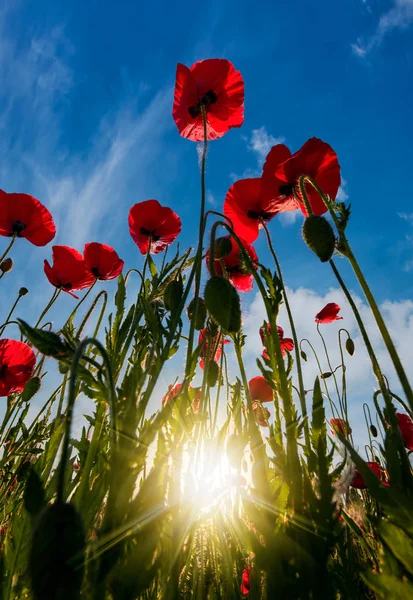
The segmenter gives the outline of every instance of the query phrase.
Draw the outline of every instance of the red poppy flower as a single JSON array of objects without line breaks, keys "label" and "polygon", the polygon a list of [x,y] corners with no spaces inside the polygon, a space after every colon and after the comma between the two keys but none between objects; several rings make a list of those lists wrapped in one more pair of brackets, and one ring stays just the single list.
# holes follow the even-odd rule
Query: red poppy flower
[{"label": "red poppy flower", "polygon": [[[286,352],[291,352],[294,348],[294,341],[290,338],[284,338],[284,332],[281,327],[277,326],[277,329],[282,355],[285,356]],[[262,342],[265,348],[265,330],[262,326],[259,331],[260,331],[260,335]],[[264,358],[269,358],[266,347],[263,353]],[[271,335],[271,329],[270,324],[267,324],[267,330],[269,335]]]},{"label": "red poppy flower", "polygon": [[[307,175],[314,179],[323,192],[333,200],[335,199],[341,182],[340,171],[337,155],[330,145],[317,138],[311,138],[295,153],[291,155],[287,147],[283,145],[274,146],[267,156],[263,171],[263,184],[265,196],[273,199],[276,212],[288,211],[299,209],[307,216],[307,212],[298,187],[298,179],[303,175]],[[307,183],[306,188],[307,195],[314,214],[321,215],[325,213],[327,209],[319,194],[311,185]]]},{"label": "red poppy flower", "polygon": [[223,211],[224,213],[232,223],[235,233],[248,242],[254,242],[257,238],[259,233],[259,229],[263,227],[262,222],[268,223],[278,212],[273,197],[263,192],[263,180],[260,178],[249,178],[235,182],[228,191],[224,202]]},{"label": "red poppy flower", "polygon": [[339,305],[335,303],[328,303],[315,317],[315,322],[318,323],[325,324],[333,322],[337,320],[342,320],[343,318],[342,316],[338,316],[338,312],[341,310]]},{"label": "red poppy flower", "polygon": [[10,394],[23,391],[26,384],[33,374],[36,361],[34,352],[28,345],[22,342],[3,338],[0,342],[0,396],[9,396]]},{"label": "red poppy flower", "polygon": [[408,450],[413,451],[413,421],[408,414],[401,413],[395,413],[398,420],[399,427],[403,442],[405,446]]},{"label": "red poppy flower", "polygon": [[205,359],[218,363],[222,355],[223,348],[224,344],[228,344],[230,342],[223,339],[222,335],[209,336],[209,331],[206,327],[200,331],[198,342],[198,346],[201,346],[200,354],[199,355],[201,359],[200,364],[201,369],[204,369],[205,365]]},{"label": "red poppy flower", "polygon": [[330,419],[330,424],[332,428],[332,434],[335,435],[338,433],[346,437],[352,433],[352,430],[350,426],[347,421],[344,420],[339,418],[334,418]]},{"label": "red poppy flower", "polygon": [[270,402],[273,400],[273,390],[266,380],[263,376],[257,376],[250,379],[249,384],[249,388],[251,400],[259,400],[261,403]]},{"label": "red poppy flower", "polygon": [[[252,290],[254,278],[252,274],[248,272],[242,258],[241,252],[239,246],[231,236],[227,236],[216,239],[215,261],[215,271],[218,276],[223,276],[225,270],[231,282],[238,291],[244,292],[248,292]],[[246,252],[253,262],[256,271],[258,267],[257,264],[258,258],[255,249],[248,243],[241,239],[243,245]],[[231,244],[231,251],[224,256],[219,257],[219,249],[223,239],[228,239]],[[206,256],[206,261],[208,269],[210,270],[210,251],[208,250]]]},{"label": "red poppy flower", "polygon": [[120,259],[118,255],[114,249],[107,245],[95,242],[86,244],[83,253],[86,266],[97,279],[102,280],[110,280],[118,277],[122,270],[124,265],[124,261]]},{"label": "red poppy flower", "polygon": [[70,247],[64,246],[52,246],[52,257],[53,265],[52,267],[46,259],[44,262],[44,271],[49,281],[52,285],[65,291],[74,297],[77,298],[72,292],[72,290],[80,290],[91,286],[94,282],[96,278],[89,270],[86,265],[82,255],[76,250]]},{"label": "red poppy flower", "polygon": [[[385,479],[383,471],[379,464],[376,462],[367,462],[367,465],[372,471],[381,481],[384,485],[389,486],[388,482]],[[364,480],[359,471],[355,469],[352,481],[350,486],[357,489],[366,489],[367,485],[365,484]]]},{"label": "red poppy flower", "polygon": [[242,575],[242,579],[241,583],[240,588],[241,593],[245,595],[249,594],[251,585],[251,566],[247,566],[243,571]]},{"label": "red poppy flower", "polygon": [[220,138],[231,128],[241,126],[244,119],[244,83],[240,72],[235,69],[232,63],[224,59],[208,59],[196,63],[190,68],[178,63],[177,68],[173,109],[172,114],[181,136],[196,142],[204,141],[204,128],[202,114],[202,106],[205,110],[207,127],[207,139],[212,140]]},{"label": "red poppy flower", "polygon": [[30,195],[21,193],[10,193],[0,190],[0,235],[10,237],[14,235],[18,237],[25,238],[34,245],[39,246],[43,246],[47,244],[55,237],[56,229],[51,215],[47,208],[36,199]]},{"label": "red poppy flower", "polygon": [[157,254],[165,250],[168,245],[172,244],[179,234],[182,226],[180,218],[169,207],[164,207],[156,200],[147,200],[136,204],[130,209],[128,222],[130,231],[132,238],[139,248],[142,254],[146,254],[149,246],[149,252],[152,254]]},{"label": "red poppy flower", "polygon": [[178,395],[181,389],[183,384],[181,383],[177,383],[173,385],[169,385],[168,390],[168,391],[164,396],[162,399],[162,405],[164,406],[167,404],[174,398]]}]

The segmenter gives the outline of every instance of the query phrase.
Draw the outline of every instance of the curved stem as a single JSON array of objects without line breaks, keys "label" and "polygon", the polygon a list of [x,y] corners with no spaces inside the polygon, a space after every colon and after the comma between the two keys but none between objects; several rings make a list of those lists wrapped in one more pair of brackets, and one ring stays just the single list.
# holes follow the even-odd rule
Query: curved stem
[{"label": "curved stem", "polygon": [[58,297],[62,289],[56,288],[54,291],[52,296],[49,302],[46,306],[42,313],[40,315],[34,327],[37,328],[41,322],[43,318],[52,306]]},{"label": "curved stem", "polygon": [[102,356],[108,381],[108,400],[111,412],[111,431],[112,453],[116,451],[117,441],[116,408],[115,405],[115,393],[110,363],[105,349],[101,343],[97,340],[92,338],[85,338],[79,345],[73,358],[71,369],[69,384],[68,403],[65,419],[66,423],[62,452],[60,462],[58,469],[57,492],[57,498],[56,502],[62,503],[64,496],[65,470],[69,455],[69,446],[74,403],[76,399],[77,370],[85,348],[90,344],[94,344],[97,348]]},{"label": "curved stem", "polygon": [[96,284],[98,280],[99,279],[95,279],[95,280],[91,286],[83,297],[78,303],[66,321],[62,328],[66,326],[74,317],[76,313],[79,308],[89,295]]},{"label": "curved stem", "polygon": [[9,252],[13,246],[17,237],[17,234],[14,234],[10,243],[3,254],[0,258],[0,264],[6,258]]},{"label": "curved stem", "polygon": [[23,296],[20,294],[19,294],[12,307],[3,325],[1,326],[0,331],[0,336],[3,334],[4,330],[9,323],[10,318],[12,315],[19,301]]},{"label": "curved stem", "polygon": [[342,417],[345,418],[343,407],[342,405],[342,401],[338,386],[337,379],[334,371],[332,367],[328,352],[328,349],[323,336],[319,328],[319,322],[317,322],[317,331],[322,341],[323,346],[329,369],[333,377],[335,385],[338,400],[340,408],[342,413]]}]

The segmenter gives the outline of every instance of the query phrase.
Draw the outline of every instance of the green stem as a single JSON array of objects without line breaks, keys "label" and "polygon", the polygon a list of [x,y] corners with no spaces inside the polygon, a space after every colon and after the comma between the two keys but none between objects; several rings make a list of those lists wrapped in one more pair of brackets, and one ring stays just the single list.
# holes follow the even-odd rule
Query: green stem
[{"label": "green stem", "polygon": [[66,321],[63,327],[65,327],[74,317],[76,313],[79,308],[89,295],[96,284],[98,280],[96,279],[83,297],[78,303]]},{"label": "green stem", "polygon": [[0,336],[3,334],[4,330],[9,322],[10,318],[12,315],[19,301],[22,297],[22,295],[18,294],[18,296],[13,305],[4,323],[1,327],[0,332]]},{"label": "green stem", "polygon": [[37,328],[41,322],[43,318],[52,306],[57,299],[62,289],[58,288],[57,287],[54,291],[52,296],[49,302],[44,309],[38,319],[34,327]]},{"label": "green stem", "polygon": [[400,381],[404,392],[412,410],[413,410],[413,392],[403,366],[377,304],[364,276],[346,239],[345,241],[346,249],[345,253],[356,275],[365,296],[369,304],[379,329]]},{"label": "green stem", "polygon": [[345,418],[343,405],[342,404],[341,394],[340,394],[336,376],[331,363],[328,352],[328,349],[323,336],[319,328],[320,324],[317,322],[317,331],[322,341],[323,346],[328,366],[329,370],[333,377],[335,385],[338,400],[343,419]]},{"label": "green stem", "polygon": [[13,246],[17,237],[17,234],[14,234],[10,243],[3,254],[0,259],[0,264],[6,258],[9,252]]},{"label": "green stem", "polygon": [[289,302],[283,278],[281,268],[266,224],[262,219],[262,224],[265,231],[269,248],[277,270],[277,275],[280,281],[282,288],[284,301],[288,317],[293,338],[299,387],[299,397],[302,414],[304,421],[304,429],[305,439],[307,447],[310,447],[310,439],[308,422],[306,418],[307,412],[306,402],[301,360],[298,339],[294,321]]},{"label": "green stem", "polygon": [[195,297],[194,316],[192,320],[191,320],[187,353],[186,370],[186,377],[189,373],[189,366],[191,362],[194,341],[195,325],[198,309],[198,303],[200,290],[202,266],[202,257],[203,241],[205,226],[204,220],[206,192],[205,181],[206,158],[208,145],[207,132],[207,124],[205,108],[202,104],[201,106],[204,134],[203,149],[201,159],[201,204],[199,224],[199,235],[197,252],[194,265],[195,273]]},{"label": "green stem", "polygon": [[92,467],[95,460],[103,427],[105,415],[105,406],[101,401],[97,407],[95,424],[93,433],[86,459],[82,472],[82,476],[80,484],[75,496],[75,502],[79,509],[80,510],[83,506],[85,497],[89,488],[90,482],[89,478]]},{"label": "green stem", "polygon": [[388,392],[380,367],[360,314],[350,293],[339,273],[332,258],[329,262],[334,274],[336,277],[352,309],[361,333],[372,364],[373,370],[379,384],[382,393],[387,403],[391,402]]},{"label": "green stem", "polygon": [[302,177],[311,184],[316,189],[330,213],[339,233],[340,246],[340,250],[343,255],[347,257],[354,271],[373,314],[400,381],[404,392],[412,410],[413,410],[413,391],[388,330],[373,295],[352,251],[339,220],[334,210],[334,204],[328,199],[315,181],[311,178],[307,176]]},{"label": "green stem", "polygon": [[109,360],[105,349],[99,341],[92,338],[85,338],[79,345],[74,356],[71,368],[68,398],[68,404],[65,418],[66,422],[65,432],[61,457],[60,464],[58,468],[57,495],[57,502],[63,503],[64,494],[65,472],[69,454],[69,446],[74,403],[76,399],[76,392],[77,382],[76,377],[79,364],[83,356],[84,349],[90,344],[94,344],[98,349],[103,359],[104,364],[108,381],[108,400],[111,411],[111,436],[112,458],[116,452],[117,440],[116,409],[115,404],[115,394],[113,380]]}]

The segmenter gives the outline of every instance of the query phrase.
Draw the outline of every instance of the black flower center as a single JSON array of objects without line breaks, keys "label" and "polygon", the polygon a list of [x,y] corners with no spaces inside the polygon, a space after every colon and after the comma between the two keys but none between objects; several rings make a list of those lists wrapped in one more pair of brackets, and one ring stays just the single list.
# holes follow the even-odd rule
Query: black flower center
[{"label": "black flower center", "polygon": [[63,288],[65,290],[71,290],[72,288],[72,284],[70,283],[61,283],[61,288]]},{"label": "black flower center", "polygon": [[256,211],[250,210],[247,212],[247,216],[252,219],[257,220],[261,220],[261,218],[264,222],[268,222],[274,215],[274,213],[267,212],[263,211]]},{"label": "black flower center", "polygon": [[2,378],[5,374],[8,367],[7,368],[7,364],[2,364],[0,368],[0,378]]},{"label": "black flower center", "polygon": [[92,267],[91,270],[92,273],[95,277],[99,278],[100,274],[99,276],[99,271],[97,267]]},{"label": "black flower center", "polygon": [[279,194],[283,196],[289,196],[293,195],[294,188],[294,184],[290,183],[289,183],[279,187]]},{"label": "black flower center", "polygon": [[26,226],[25,224],[18,220],[17,220],[12,223],[12,232],[10,236],[15,235],[19,236],[22,233]]},{"label": "black flower center", "polygon": [[152,231],[149,230],[143,227],[141,227],[140,232],[143,235],[147,235],[145,236],[151,237],[152,241],[156,242],[160,240],[161,238],[161,236],[155,234],[154,230]]},{"label": "black flower center", "polygon": [[191,106],[187,109],[192,118],[196,118],[201,112],[201,108],[202,106],[206,107],[216,102],[218,98],[213,90],[208,90],[210,91],[206,92],[196,105]]}]

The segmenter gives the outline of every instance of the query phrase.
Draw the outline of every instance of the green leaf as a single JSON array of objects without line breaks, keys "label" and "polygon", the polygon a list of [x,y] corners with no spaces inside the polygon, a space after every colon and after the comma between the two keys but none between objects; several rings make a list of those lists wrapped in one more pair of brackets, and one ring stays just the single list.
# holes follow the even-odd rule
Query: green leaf
[{"label": "green leaf", "polygon": [[153,278],[154,277],[158,274],[157,268],[150,254],[147,255],[147,260],[150,272]]},{"label": "green leaf", "polygon": [[71,350],[67,343],[63,342],[58,334],[39,329],[33,328],[24,321],[20,319],[18,319],[20,330],[23,336],[24,336],[43,354],[47,356],[58,357],[66,356]]},{"label": "green leaf", "polygon": [[241,328],[241,309],[239,296],[234,286],[225,279],[220,277],[212,277],[207,283],[205,289],[205,301],[207,309],[211,316],[221,327],[225,331],[231,334],[239,332]]},{"label": "green leaf", "polygon": [[26,384],[22,393],[21,398],[23,402],[29,402],[41,388],[41,377],[35,376],[30,379]]},{"label": "green leaf", "polygon": [[26,509],[31,516],[35,516],[40,513],[46,504],[45,494],[41,480],[35,471],[31,468],[27,481],[24,493],[24,505]]},{"label": "green leaf", "polygon": [[404,531],[400,528],[394,525],[389,521],[384,521],[384,520],[379,523],[378,529],[381,536],[385,543],[390,549],[394,555],[413,576],[413,539]]},{"label": "green leaf", "polygon": [[396,577],[389,575],[378,575],[371,572],[365,572],[361,576],[367,584],[378,594],[385,600],[411,600],[413,597],[413,585],[407,581],[403,581]]}]

